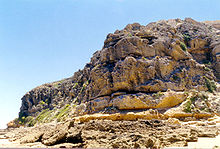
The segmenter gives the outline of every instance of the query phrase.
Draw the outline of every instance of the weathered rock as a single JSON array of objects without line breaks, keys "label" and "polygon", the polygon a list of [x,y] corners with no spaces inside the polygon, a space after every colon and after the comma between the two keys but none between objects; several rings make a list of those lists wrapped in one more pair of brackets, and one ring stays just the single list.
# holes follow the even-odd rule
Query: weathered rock
[{"label": "weathered rock", "polygon": [[48,129],[49,130],[45,131],[42,137],[42,143],[46,145],[54,145],[58,143],[62,143],[62,142],[64,143],[65,141],[68,129],[68,124],[61,124],[63,123],[56,125],[56,127]]},{"label": "weathered rock", "polygon": [[[80,123],[69,121],[67,126],[65,122],[63,123],[55,124],[58,126],[52,125],[36,126],[32,128],[26,128],[14,129],[10,137],[16,138],[17,142],[17,147],[34,147],[41,148],[39,147],[47,148],[45,147],[54,148],[73,148],[77,147],[82,148],[97,147],[122,148],[126,147],[141,148],[152,148],[177,147],[183,147],[187,145],[187,142],[197,141],[199,137],[216,137],[219,133],[219,127],[216,125],[211,127],[206,125],[200,125],[195,128],[194,124],[185,123],[173,118],[166,120],[156,120],[154,119],[150,120],[138,119],[130,121],[125,121],[99,120],[95,120],[85,121]],[[43,144],[45,140],[42,138],[38,140],[34,140],[37,142],[18,144],[27,134],[31,135],[33,131],[41,130],[46,126],[48,130],[44,131],[44,135],[52,134],[53,129],[56,132],[61,129],[65,132],[65,139],[60,140],[59,138],[64,135],[54,137],[55,134],[51,135],[53,139],[57,138],[57,141],[52,141],[52,146],[46,146]],[[62,127],[66,128],[68,129],[62,129]],[[196,122],[202,122],[200,121],[193,121]],[[59,131],[58,134],[62,134]]]},{"label": "weathered rock", "polygon": [[33,131],[30,135],[26,135],[26,136],[22,138],[20,142],[23,144],[26,143],[32,143],[40,141],[41,137],[43,136],[44,132],[40,130],[33,129]]},{"label": "weathered rock", "polygon": [[28,130],[27,131],[24,136],[25,137],[18,138],[21,144],[30,143],[39,142],[43,141],[42,140],[41,141],[42,137],[44,134],[46,132],[52,128],[56,126],[49,124],[41,126],[40,126],[32,128],[31,128]]},{"label": "weathered rock", "polygon": [[87,108],[86,106],[86,110],[90,109],[92,111],[100,111],[110,106],[109,104],[110,98],[111,97],[106,96],[108,97],[103,97],[97,98],[94,100],[88,103]]}]

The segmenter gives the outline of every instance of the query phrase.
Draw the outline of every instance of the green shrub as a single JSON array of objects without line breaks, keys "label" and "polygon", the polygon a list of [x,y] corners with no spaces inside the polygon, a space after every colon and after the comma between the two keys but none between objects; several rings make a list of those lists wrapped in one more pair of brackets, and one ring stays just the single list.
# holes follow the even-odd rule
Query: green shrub
[{"label": "green shrub", "polygon": [[62,80],[55,82],[51,85],[53,85],[53,87],[58,88],[64,81],[65,80]]},{"label": "green shrub", "polygon": [[211,65],[212,64],[210,60],[206,59],[201,62],[204,64]]},{"label": "green shrub", "polygon": [[29,115],[26,119],[27,126],[31,127],[35,125],[33,123],[34,121],[34,117],[30,116]]},{"label": "green shrub", "polygon": [[48,120],[51,116],[52,110],[46,109],[41,112],[39,114],[36,118],[31,117],[27,117],[28,121],[27,119],[27,125],[29,126],[33,126],[38,123],[42,123],[47,122],[47,118]]},{"label": "green shrub", "polygon": [[66,106],[58,110],[57,113],[50,119],[52,120],[56,119],[58,122],[63,120],[64,118],[65,120],[64,116],[68,114],[70,110],[70,106],[68,103]]},{"label": "green shrub", "polygon": [[62,108],[61,109],[57,109],[49,110],[51,109],[46,109],[39,113],[37,117],[35,118],[31,116],[25,117],[21,117],[23,118],[18,119],[19,124],[25,124],[30,127],[34,126],[35,124],[51,122],[54,120],[60,121],[65,120],[67,114],[68,115],[70,111],[70,106],[71,105],[67,104]]},{"label": "green shrub", "polygon": [[77,85],[78,87],[78,83],[75,83],[73,87],[74,89]]},{"label": "green shrub", "polygon": [[192,111],[191,106],[192,103],[191,100],[188,100],[185,104],[184,108],[184,112],[189,113],[193,112]]},{"label": "green shrub", "polygon": [[183,51],[187,51],[187,46],[184,44],[186,43],[180,42],[180,46]]},{"label": "green shrub", "polygon": [[132,34],[130,33],[127,35],[130,37],[132,37]]},{"label": "green shrub", "polygon": [[187,42],[191,40],[191,39],[190,35],[186,33],[187,34],[183,34],[184,41]]},{"label": "green shrub", "polygon": [[214,81],[207,78],[207,77],[203,77],[205,78],[205,84],[208,89],[209,92],[213,93],[216,89],[216,85]]},{"label": "green shrub", "polygon": [[49,99],[46,99],[45,102],[46,103],[48,104],[49,103]]},{"label": "green shrub", "polygon": [[24,116],[23,116],[19,118],[18,117],[17,122],[22,125],[24,124],[26,120],[25,121],[26,117]]},{"label": "green shrub", "polygon": [[143,60],[148,61],[148,59],[144,57],[142,57]]},{"label": "green shrub", "polygon": [[196,101],[198,97],[196,96],[194,96],[190,98],[191,103],[194,103]]},{"label": "green shrub", "polygon": [[173,78],[176,82],[179,78],[180,79],[177,75],[173,75]]},{"label": "green shrub", "polygon": [[204,70],[207,71],[211,71],[211,69],[207,67],[204,67]]},{"label": "green shrub", "polygon": [[192,111],[192,106],[198,98],[196,94],[195,96],[193,96],[189,98],[187,98],[187,102],[185,104],[184,108],[184,112],[189,113],[193,112]]},{"label": "green shrub", "polygon": [[46,103],[44,101],[40,101],[40,104],[43,105]]},{"label": "green shrub", "polygon": [[84,82],[82,87],[78,95],[78,96],[85,90],[89,83],[88,79],[86,82]]},{"label": "green shrub", "polygon": [[[197,92],[192,92],[192,96],[190,96],[185,100],[187,100],[185,104],[184,105],[184,112],[190,113],[194,112],[192,111],[195,110],[196,106],[195,103],[197,100],[201,100],[205,101],[207,107],[208,107],[206,101],[207,103],[208,96],[206,94],[199,92],[195,91]],[[204,110],[205,108],[204,109],[200,109],[200,110]]]},{"label": "green shrub", "polygon": [[42,111],[36,118],[37,121],[41,122],[41,121],[49,114],[47,113],[51,111],[48,109],[46,109]]},{"label": "green shrub", "polygon": [[160,91],[158,92],[153,94],[152,96],[157,99],[158,99],[165,94]]}]

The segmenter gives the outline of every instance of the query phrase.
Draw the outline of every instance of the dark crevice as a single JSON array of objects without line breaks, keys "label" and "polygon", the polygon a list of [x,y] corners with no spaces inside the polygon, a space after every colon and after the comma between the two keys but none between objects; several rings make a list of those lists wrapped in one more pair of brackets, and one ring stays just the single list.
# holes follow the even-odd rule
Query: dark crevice
[{"label": "dark crevice", "polygon": [[148,41],[148,45],[151,45],[155,42],[152,40],[157,39],[157,37],[151,36],[144,36],[139,38],[143,39],[147,39]]},{"label": "dark crevice", "polygon": [[212,60],[211,50],[210,50],[206,53],[206,57],[207,61],[211,62]]},{"label": "dark crevice", "polygon": [[108,77],[110,83],[113,84],[113,78],[112,73],[114,69],[115,65],[115,63],[108,63],[108,61],[105,65],[106,69],[107,68],[110,73],[110,75]]},{"label": "dark crevice", "polygon": [[73,137],[68,137],[66,140],[67,143],[71,143],[75,144],[82,143],[84,142],[82,136],[81,138],[82,133],[81,132],[79,133],[75,136]]},{"label": "dark crevice", "polygon": [[53,144],[50,145],[53,145],[59,144],[66,143],[66,136],[64,137]]},{"label": "dark crevice", "polygon": [[53,144],[52,145],[60,144],[65,143],[71,143],[75,144],[82,143],[84,142],[81,136],[82,134],[80,131],[78,134],[72,137],[67,137],[65,136],[61,139]]},{"label": "dark crevice", "polygon": [[[123,61],[128,57],[132,57],[136,59],[142,59],[143,56],[140,54],[134,53],[130,53],[128,54],[124,57],[122,57],[119,59],[117,59],[117,62],[122,61]],[[153,57],[146,57],[149,59],[155,58]]]},{"label": "dark crevice", "polygon": [[[115,93],[120,92],[124,92],[126,94],[136,94],[141,93],[150,94],[157,93],[157,91],[146,91],[148,92],[140,91],[133,91],[135,90],[129,91],[125,89],[121,89],[116,91],[115,91],[110,94],[108,94],[97,96],[93,98],[90,98],[90,100],[92,100],[98,98],[105,97],[106,96],[110,96]],[[120,96],[119,94],[118,96]],[[116,97],[115,95],[114,97]]]},{"label": "dark crevice", "polygon": [[34,142],[41,142],[42,140],[43,134],[41,135],[40,136],[37,141]]},{"label": "dark crevice", "polygon": [[107,68],[108,68],[109,71],[112,72],[115,66],[115,63],[106,62],[104,66]]},{"label": "dark crevice", "polygon": [[[191,37],[188,31],[186,31],[182,33],[184,40],[185,43],[187,47],[190,47],[190,44],[189,43],[191,39]],[[195,45],[194,44],[194,46],[195,46]]]},{"label": "dark crevice", "polygon": [[113,85],[113,77],[111,71],[110,74],[108,77],[110,84],[111,82],[111,88]]},{"label": "dark crevice", "polygon": [[[112,94],[118,92],[125,92],[127,94],[132,94],[143,93],[145,92],[137,91],[132,90],[134,91],[130,91],[125,89],[121,89],[119,90],[118,90],[112,93]],[[146,92],[144,93],[148,93],[150,92]]]}]

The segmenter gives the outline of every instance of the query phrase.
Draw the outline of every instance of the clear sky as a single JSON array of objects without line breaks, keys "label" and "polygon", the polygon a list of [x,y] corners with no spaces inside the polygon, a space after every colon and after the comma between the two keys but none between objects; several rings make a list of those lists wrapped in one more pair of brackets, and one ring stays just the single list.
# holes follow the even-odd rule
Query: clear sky
[{"label": "clear sky", "polygon": [[156,20],[166,19],[191,17],[199,21],[210,20],[220,20],[220,0],[0,0],[0,128],[6,127],[6,123],[18,116],[19,109],[21,104],[21,97],[27,92],[33,88],[44,83],[55,81],[64,78],[72,76],[74,72],[84,67],[85,63],[89,62],[92,55],[95,51],[101,49],[105,38],[107,34],[113,32],[117,29],[122,29],[129,23],[137,22],[143,25]]}]

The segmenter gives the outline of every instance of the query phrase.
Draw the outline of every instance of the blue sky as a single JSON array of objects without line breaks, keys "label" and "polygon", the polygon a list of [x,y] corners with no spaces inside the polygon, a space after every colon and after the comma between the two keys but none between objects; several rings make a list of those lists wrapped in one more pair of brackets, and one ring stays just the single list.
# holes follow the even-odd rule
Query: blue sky
[{"label": "blue sky", "polygon": [[21,103],[21,97],[27,92],[33,88],[44,83],[58,80],[72,76],[75,71],[83,68],[86,63],[90,61],[90,58],[95,51],[101,49],[105,38],[107,34],[113,32],[117,29],[122,29],[129,23],[137,22],[143,25],[156,20],[166,19],[191,17],[199,21],[210,20],[220,20],[220,0],[180,0],[114,0],[0,0],[0,128],[4,128],[7,122],[17,117]]}]

